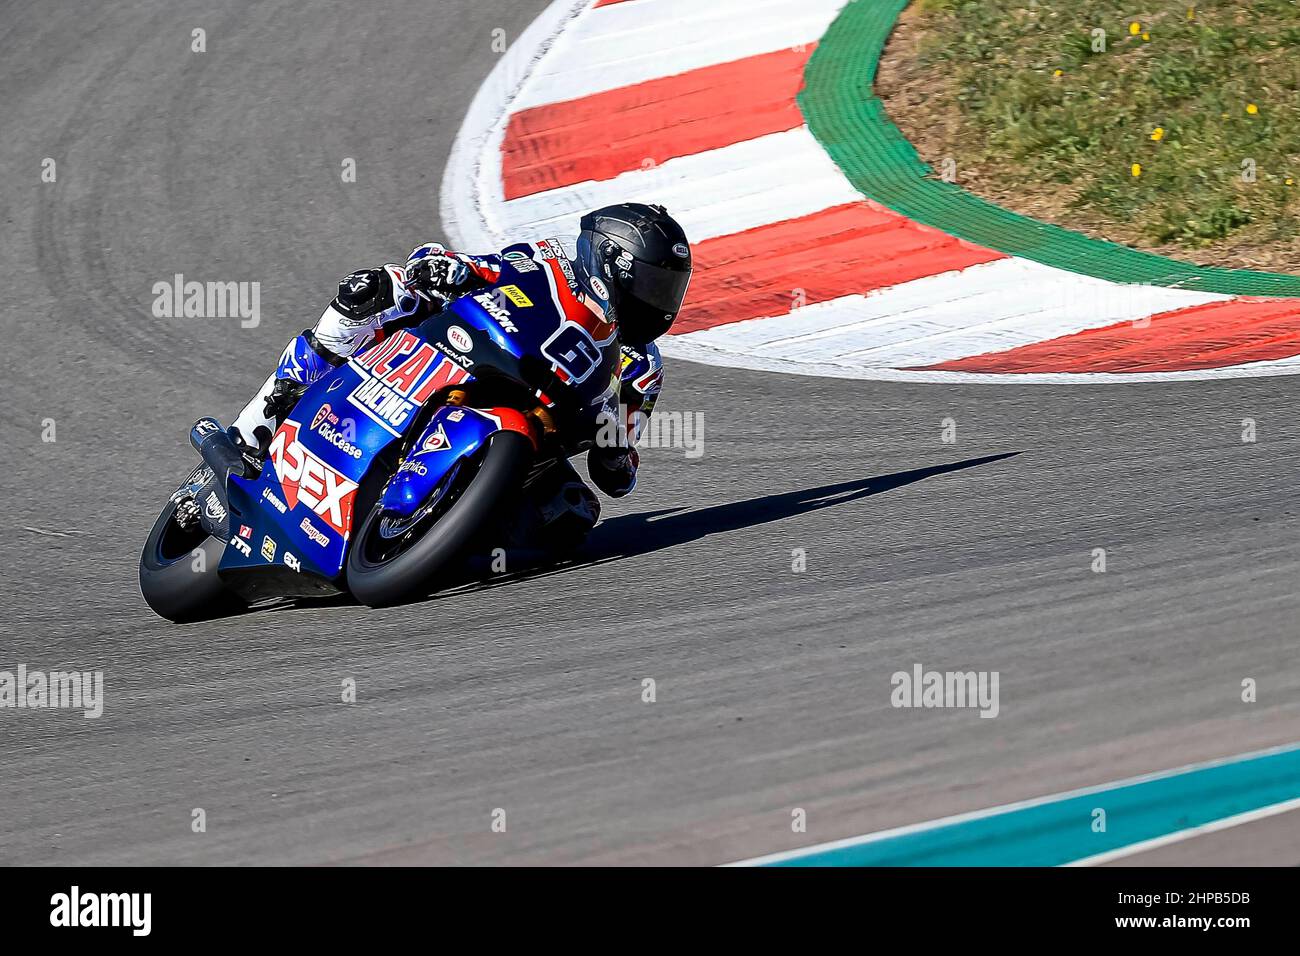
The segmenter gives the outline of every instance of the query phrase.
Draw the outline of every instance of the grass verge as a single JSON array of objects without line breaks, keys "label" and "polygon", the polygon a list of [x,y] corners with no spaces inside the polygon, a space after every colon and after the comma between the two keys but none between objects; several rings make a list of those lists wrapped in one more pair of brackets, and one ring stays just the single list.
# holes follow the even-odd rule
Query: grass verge
[{"label": "grass verge", "polygon": [[1300,4],[1293,0],[1208,0],[1203,3],[1146,1],[1142,9],[1112,0],[920,0],[904,13],[885,53],[877,85],[889,114],[938,174],[955,172],[957,184],[1016,212],[1113,241],[1204,264],[1300,272]]}]

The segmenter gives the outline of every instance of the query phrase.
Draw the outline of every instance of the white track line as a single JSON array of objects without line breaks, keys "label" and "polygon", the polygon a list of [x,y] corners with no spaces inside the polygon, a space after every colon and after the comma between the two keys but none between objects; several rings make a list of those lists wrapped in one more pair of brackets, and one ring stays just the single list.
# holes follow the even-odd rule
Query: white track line
[{"label": "white track line", "polygon": [[573,99],[684,72],[817,42],[843,6],[846,0],[705,0],[635,0],[590,10],[573,23],[556,45],[555,54],[542,61],[512,106],[513,111]]},{"label": "white track line", "polygon": [[1104,792],[1120,788],[1271,755],[1295,751],[1300,745],[1292,743],[1203,762],[1191,764],[1096,785],[991,807],[852,837],[746,859],[723,865],[728,866],[756,866],[777,863],[834,850],[873,843],[892,838],[1012,812]]},{"label": "white track line", "polygon": [[[664,205],[679,220],[693,243],[815,213],[835,205],[862,201],[856,192],[804,126],[697,154],[670,159],[655,167],[626,172],[610,180],[576,184],[505,202],[488,215],[491,230],[502,235],[576,235],[580,215],[604,205],[624,201],[656,202]],[[780,189],[772,189],[774,181],[789,184]]]},{"label": "white track line", "polygon": [[454,142],[444,172],[440,193],[440,211],[444,228],[454,248],[482,252],[493,251],[520,237],[506,237],[493,232],[485,218],[486,213],[504,202],[500,153],[505,126],[519,91],[569,21],[588,10],[591,0],[556,0],[541,13],[507,49],[473,98]]},{"label": "white track line", "polygon": [[809,363],[828,362],[850,366],[905,368],[1005,350],[1074,333],[1142,319],[1154,314],[1222,300],[1228,296],[1148,286],[1122,286],[1017,259],[1003,259],[874,291],[811,305],[777,317],[747,320],[689,334],[692,341],[730,351],[746,351]]},{"label": "white track line", "polygon": [[697,339],[703,332],[662,337],[658,343],[664,355],[682,360],[726,367],[793,375],[922,384],[1059,385],[1143,384],[1147,383],[1214,380],[1228,378],[1249,378],[1300,374],[1300,356],[1212,369],[1165,372],[1116,373],[980,373],[954,371],[925,371],[825,362],[801,362],[782,357],[720,348]]},{"label": "white track line", "polygon": [[1077,860],[1063,865],[1069,867],[1094,866],[1215,832],[1224,830],[1287,812],[1300,809],[1300,797],[1208,823]]}]

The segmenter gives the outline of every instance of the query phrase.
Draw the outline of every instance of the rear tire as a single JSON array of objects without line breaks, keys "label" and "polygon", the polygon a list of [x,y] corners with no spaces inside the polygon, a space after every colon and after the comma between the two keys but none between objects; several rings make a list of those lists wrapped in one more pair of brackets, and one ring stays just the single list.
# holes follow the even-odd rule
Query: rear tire
[{"label": "rear tire", "polygon": [[177,505],[169,502],[150,532],[140,557],[139,582],[142,595],[149,606],[160,616],[179,623],[226,615],[244,609],[246,605],[227,589],[216,573],[225,549],[225,542],[201,532],[185,533],[171,520]]},{"label": "rear tire", "polygon": [[516,431],[493,432],[481,454],[477,469],[459,495],[422,535],[397,556],[380,561],[370,555],[380,538],[381,504],[376,502],[359,529],[348,557],[347,576],[348,588],[359,601],[372,607],[389,605],[420,594],[430,580],[497,526],[504,512],[503,502],[520,487],[535,454],[531,440]]}]

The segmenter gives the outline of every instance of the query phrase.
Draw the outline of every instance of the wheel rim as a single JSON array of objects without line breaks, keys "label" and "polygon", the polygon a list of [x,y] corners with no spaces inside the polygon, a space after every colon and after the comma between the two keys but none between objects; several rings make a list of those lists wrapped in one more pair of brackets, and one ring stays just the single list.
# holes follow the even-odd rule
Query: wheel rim
[{"label": "wheel rim", "polygon": [[434,524],[452,508],[472,482],[480,467],[482,458],[480,454],[471,459],[459,459],[430,494],[428,499],[418,507],[412,515],[406,516],[383,510],[380,504],[375,504],[376,512],[367,523],[364,539],[361,543],[361,553],[365,563],[374,566],[385,564],[404,554]]},{"label": "wheel rim", "polygon": [[170,565],[189,557],[210,536],[200,527],[188,530],[181,529],[170,516],[159,539],[156,549],[156,556],[160,565]]}]

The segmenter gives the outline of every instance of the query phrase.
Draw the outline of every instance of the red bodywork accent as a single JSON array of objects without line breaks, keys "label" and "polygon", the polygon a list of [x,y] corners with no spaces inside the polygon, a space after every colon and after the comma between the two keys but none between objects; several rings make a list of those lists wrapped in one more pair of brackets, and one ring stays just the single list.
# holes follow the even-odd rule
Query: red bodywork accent
[{"label": "red bodywork accent", "polygon": [[526,436],[536,449],[540,446],[535,430],[530,421],[524,414],[515,409],[506,407],[495,407],[484,410],[489,414],[498,418],[501,423],[501,430],[515,431]]}]

